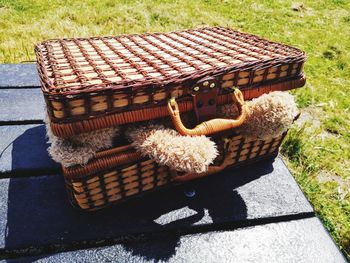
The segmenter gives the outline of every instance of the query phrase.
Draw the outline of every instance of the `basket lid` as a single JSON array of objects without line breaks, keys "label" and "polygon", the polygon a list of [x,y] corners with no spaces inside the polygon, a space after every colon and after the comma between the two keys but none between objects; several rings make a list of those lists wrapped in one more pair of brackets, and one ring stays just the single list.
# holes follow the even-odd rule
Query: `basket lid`
[{"label": "basket lid", "polygon": [[152,33],[136,35],[124,35],[113,37],[78,38],[68,39],[59,39],[46,41],[36,45],[35,49],[37,57],[39,71],[43,92],[50,96],[60,96],[75,95],[83,93],[94,93],[112,89],[117,90],[125,88],[138,88],[148,86],[163,86],[170,83],[180,83],[189,79],[236,70],[254,70],[293,62],[304,62],[305,54],[298,49],[263,39],[256,36],[239,32],[228,28],[216,27],[206,27],[206,28],[186,30],[168,33]]}]

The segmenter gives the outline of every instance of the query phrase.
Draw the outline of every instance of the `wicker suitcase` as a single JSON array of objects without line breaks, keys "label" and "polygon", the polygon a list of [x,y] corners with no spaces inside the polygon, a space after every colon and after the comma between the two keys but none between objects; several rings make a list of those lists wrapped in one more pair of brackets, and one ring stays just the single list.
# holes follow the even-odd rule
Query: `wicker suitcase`
[{"label": "wicker suitcase", "polygon": [[[159,33],[78,39],[50,40],[36,45],[37,63],[43,92],[46,102],[51,129],[54,135],[65,138],[81,133],[131,123],[165,118],[170,117],[179,133],[186,135],[209,135],[217,142],[220,155],[205,174],[184,174],[159,165],[155,161],[142,156],[128,144],[97,152],[96,157],[83,166],[63,167],[66,184],[73,205],[84,210],[96,210],[152,190],[216,173],[225,169],[271,157],[276,155],[284,135],[269,140],[247,139],[230,129],[239,125],[244,119],[244,103],[240,103],[240,117],[236,120],[216,119],[216,108],[220,105],[241,101],[232,91],[232,87],[239,87],[246,101],[274,90],[287,90],[304,86],[305,80],[302,69],[306,58],[305,54],[298,49],[239,32],[227,28],[215,27],[164,33]],[[193,114],[198,125],[191,130],[182,123],[180,113]]]},{"label": "wicker suitcase", "polygon": [[[302,85],[299,80],[303,78],[302,68],[305,60],[305,54],[297,49],[225,28],[215,27],[167,33],[160,33],[137,35],[124,35],[116,37],[103,37],[84,39],[67,39],[46,41],[35,46],[42,89],[45,98],[53,132],[56,136],[67,137],[80,133],[133,122],[150,120],[169,116],[166,104],[170,97],[176,97],[181,112],[196,110],[200,119],[206,118],[217,104],[227,103],[227,89],[235,86],[242,90],[246,99],[258,96],[266,91],[252,88],[285,81],[284,90]],[[198,100],[201,96],[194,96],[195,89],[212,81],[210,86],[214,85],[211,95],[213,104],[198,111],[193,105],[193,100]],[[295,80],[300,82],[286,82],[288,80]],[[271,88],[281,87],[277,85]],[[198,95],[204,94],[198,91]]]}]

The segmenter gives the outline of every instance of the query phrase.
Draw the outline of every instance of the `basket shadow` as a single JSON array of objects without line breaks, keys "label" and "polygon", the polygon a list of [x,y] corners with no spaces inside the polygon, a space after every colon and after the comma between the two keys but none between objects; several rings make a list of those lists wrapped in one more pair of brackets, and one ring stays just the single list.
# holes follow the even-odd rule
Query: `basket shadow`
[{"label": "basket shadow", "polygon": [[[10,178],[7,187],[8,199],[3,201],[7,206],[5,249],[6,256],[17,257],[23,255],[33,255],[33,260],[46,257],[46,254],[87,247],[95,247],[107,240],[107,244],[119,243],[128,253],[150,260],[167,260],[174,254],[180,238],[180,233],[184,234],[193,232],[196,227],[211,227],[229,222],[236,222],[246,220],[247,216],[247,208],[243,199],[235,189],[271,172],[273,168],[271,161],[257,163],[254,167],[239,168],[183,185],[154,192],[104,210],[93,212],[83,212],[72,208],[68,201],[62,175],[36,176],[21,178]],[[12,159],[17,160],[13,165],[20,165],[19,161],[23,156],[22,149],[32,144],[30,133],[41,131],[37,129],[24,133],[13,142]],[[130,241],[130,237],[148,236],[147,242]],[[186,196],[184,192],[193,189],[197,194],[191,198]],[[166,235],[161,240],[157,240],[157,232]],[[46,157],[42,157],[43,162],[47,162]]]},{"label": "basket shadow", "polygon": [[48,154],[47,149],[49,145],[46,138],[46,130],[45,125],[34,126],[34,127],[26,129],[25,131],[12,142],[12,147],[11,160],[9,160],[11,163],[11,172],[16,175],[22,176],[30,174],[30,175],[56,173],[60,170],[60,165],[51,159]]}]

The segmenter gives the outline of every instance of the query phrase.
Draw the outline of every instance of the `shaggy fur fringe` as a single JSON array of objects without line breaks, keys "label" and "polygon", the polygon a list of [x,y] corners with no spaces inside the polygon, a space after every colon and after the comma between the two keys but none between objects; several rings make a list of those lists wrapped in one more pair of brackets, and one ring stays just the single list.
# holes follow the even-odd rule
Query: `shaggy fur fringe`
[{"label": "shaggy fur fringe", "polygon": [[[294,118],[298,115],[299,111],[292,95],[288,93],[279,91],[275,91],[264,95],[247,102],[248,108],[249,110],[245,122],[236,130],[242,135],[249,138],[256,139],[256,138],[265,140],[277,137],[286,132],[293,122]],[[234,105],[226,105],[221,107],[220,111],[222,116],[223,114],[227,118],[233,118],[237,117],[238,113],[237,107]]]},{"label": "shaggy fur fringe", "polygon": [[201,173],[207,171],[208,167],[214,160],[217,157],[218,153],[215,143],[205,136],[195,136],[197,137],[182,136],[174,130],[166,128],[161,125],[149,124],[151,125],[140,127],[131,127],[127,132],[127,136],[131,143],[143,155],[155,160],[158,164],[167,166],[178,171]]},{"label": "shaggy fur fringe", "polygon": [[83,133],[72,137],[68,139],[64,139],[57,137],[53,135],[49,125],[46,125],[47,129],[47,133],[50,145],[48,151],[52,158],[57,162],[61,163],[64,167],[68,167],[80,164],[80,165],[84,165],[91,159],[95,156],[96,152],[105,149],[109,148],[113,146],[113,138],[118,134],[119,130],[117,127],[104,129],[87,133]]}]

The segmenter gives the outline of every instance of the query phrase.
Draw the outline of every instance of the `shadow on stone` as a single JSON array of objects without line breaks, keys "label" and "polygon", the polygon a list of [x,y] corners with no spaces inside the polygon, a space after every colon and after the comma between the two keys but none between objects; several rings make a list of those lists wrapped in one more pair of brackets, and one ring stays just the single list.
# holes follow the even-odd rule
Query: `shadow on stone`
[{"label": "shadow on stone", "polygon": [[[23,176],[28,174],[32,175],[56,173],[60,171],[60,165],[52,160],[49,156],[47,151],[48,145],[46,137],[46,130],[44,125],[38,125],[31,128],[25,129],[23,133],[15,139],[12,143],[12,152],[11,156],[6,156],[3,158],[9,158],[8,162],[11,162],[11,172],[16,175]],[[27,127],[26,125],[21,127]]]},{"label": "shadow on stone", "polygon": [[[235,189],[271,172],[273,168],[272,161],[259,162],[252,167],[236,169],[189,183],[185,185],[161,190],[113,207],[100,211],[88,213],[76,210],[70,206],[66,194],[62,175],[41,176],[22,178],[13,178],[9,180],[8,186],[7,219],[7,234],[5,240],[5,249],[8,256],[17,257],[38,254],[47,254],[87,246],[97,246],[105,241],[138,236],[152,236],[156,233],[170,234],[159,242],[140,242],[134,241],[122,242],[124,249],[144,258],[157,261],[169,259],[174,253],[180,236],[174,233],[182,233],[191,232],[195,226],[201,226],[241,221],[247,219],[247,209],[244,201]],[[39,152],[37,157],[28,156],[28,160],[22,158],[34,153],[22,151],[30,144],[35,145],[35,141],[27,141],[32,138],[25,133],[17,138],[13,145],[13,165],[21,165],[21,161],[32,161],[42,156],[39,148],[33,152]],[[188,190],[194,190],[197,194],[191,198],[183,193]],[[45,257],[45,255],[31,257],[37,259]],[[29,247],[38,248],[34,250]]]}]

